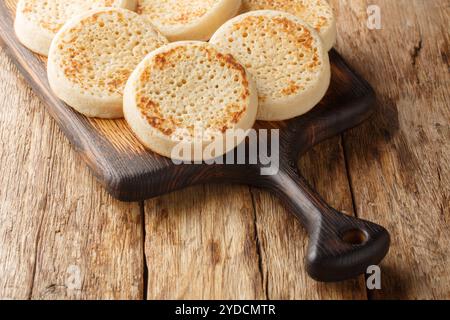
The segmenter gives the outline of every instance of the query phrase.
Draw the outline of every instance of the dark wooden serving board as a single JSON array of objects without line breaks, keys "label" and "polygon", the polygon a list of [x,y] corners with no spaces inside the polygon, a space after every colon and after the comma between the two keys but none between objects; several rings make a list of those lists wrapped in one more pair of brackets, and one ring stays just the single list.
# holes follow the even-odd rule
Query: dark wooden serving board
[{"label": "dark wooden serving board", "polygon": [[308,272],[314,278],[321,281],[340,281],[364,273],[369,265],[378,264],[387,253],[390,241],[389,233],[381,226],[340,213],[327,205],[308,185],[298,172],[297,163],[298,157],[316,144],[357,125],[369,117],[372,112],[375,96],[371,87],[349,67],[336,51],[330,51],[332,67],[332,83],[327,95],[317,107],[304,116],[281,122],[257,122],[256,129],[280,129],[279,170],[277,175],[265,176],[260,175],[261,164],[251,165],[175,165],[171,160],[145,150],[133,135],[123,120],[111,120],[89,119],[77,113],[53,95],[47,81],[45,59],[34,54],[21,45],[14,34],[13,25],[16,0],[7,0],[0,3],[0,28],[2,45],[47,107],[51,115],[104,187],[115,197],[124,201],[136,201],[150,198],[194,184],[215,182],[238,183],[268,188],[282,198],[283,202],[299,219],[310,235],[309,251],[306,258]]}]

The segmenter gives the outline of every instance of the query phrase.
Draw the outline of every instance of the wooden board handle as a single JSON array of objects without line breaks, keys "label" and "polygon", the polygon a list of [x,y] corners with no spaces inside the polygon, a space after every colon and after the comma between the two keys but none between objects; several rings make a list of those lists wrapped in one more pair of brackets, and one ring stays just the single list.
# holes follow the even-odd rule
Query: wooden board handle
[{"label": "wooden board handle", "polygon": [[299,219],[306,229],[310,238],[306,260],[307,270],[310,276],[316,280],[326,282],[340,281],[352,278],[365,273],[368,266],[378,264],[385,256],[389,250],[390,240],[389,233],[383,227],[368,221],[345,215],[328,206],[320,196],[310,188],[304,178],[299,175],[298,170],[291,167],[285,167],[280,169],[279,173],[271,178],[272,182],[271,189],[281,198],[283,202]]}]

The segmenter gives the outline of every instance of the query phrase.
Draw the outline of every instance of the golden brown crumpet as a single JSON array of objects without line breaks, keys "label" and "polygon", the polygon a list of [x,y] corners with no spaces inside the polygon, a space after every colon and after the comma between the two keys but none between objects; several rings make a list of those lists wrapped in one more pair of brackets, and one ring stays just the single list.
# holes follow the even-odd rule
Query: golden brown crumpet
[{"label": "golden brown crumpet", "polygon": [[16,33],[20,41],[27,47],[33,51],[42,55],[47,56],[50,45],[53,38],[63,25],[72,17],[83,13],[94,8],[107,7],[114,7],[125,8],[131,10],[135,10],[136,6],[136,0],[19,0],[16,11],[15,28]]},{"label": "golden brown crumpet", "polygon": [[238,13],[241,5],[241,0],[139,0],[138,8],[138,12],[150,18],[154,24],[170,41],[189,40],[208,40],[215,31],[224,23]]},{"label": "golden brown crumpet", "polygon": [[332,8],[326,0],[243,0],[243,12],[257,10],[275,10],[287,12],[295,15],[309,24],[319,33],[322,38],[325,50],[329,51],[334,46],[336,39],[336,20]]},{"label": "golden brown crumpet", "polygon": [[105,118],[118,118],[123,117],[123,89],[129,76],[141,60],[152,51],[167,43],[167,39],[156,30],[148,19],[129,10],[116,8],[102,8],[89,11],[68,21],[54,38],[50,49],[48,63],[48,76],[50,85],[56,95],[77,111],[87,116]]},{"label": "golden brown crumpet", "polygon": [[259,99],[259,109],[257,119],[269,121],[285,120],[304,114],[315,106],[324,97],[330,82],[330,67],[328,53],[323,47],[322,41],[317,32],[306,23],[295,16],[288,13],[269,10],[253,11],[239,16],[227,22],[213,35],[211,42],[241,61],[255,80],[258,89]]},{"label": "golden brown crumpet", "polygon": [[[161,155],[179,160],[191,161],[208,160],[219,156],[232,149],[244,139],[245,135],[227,146],[223,143],[228,132],[238,129],[247,130],[252,128],[255,121],[257,110],[257,95],[254,83],[242,65],[230,55],[223,53],[214,46],[204,42],[190,41],[172,43],[153,52],[142,61],[133,73],[127,83],[124,95],[124,114],[129,125],[135,134],[146,147]],[[187,147],[188,152],[182,154],[173,152],[179,146]],[[207,151],[212,143],[217,143],[217,148]]]}]

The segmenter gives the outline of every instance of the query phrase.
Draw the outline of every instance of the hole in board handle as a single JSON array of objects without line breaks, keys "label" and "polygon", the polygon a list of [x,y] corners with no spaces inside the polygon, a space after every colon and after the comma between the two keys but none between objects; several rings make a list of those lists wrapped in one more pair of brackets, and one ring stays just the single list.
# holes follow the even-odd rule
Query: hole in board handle
[{"label": "hole in board handle", "polygon": [[342,234],[341,238],[345,243],[356,246],[359,245],[363,245],[368,239],[367,233],[362,230],[358,229],[352,229],[346,231]]}]

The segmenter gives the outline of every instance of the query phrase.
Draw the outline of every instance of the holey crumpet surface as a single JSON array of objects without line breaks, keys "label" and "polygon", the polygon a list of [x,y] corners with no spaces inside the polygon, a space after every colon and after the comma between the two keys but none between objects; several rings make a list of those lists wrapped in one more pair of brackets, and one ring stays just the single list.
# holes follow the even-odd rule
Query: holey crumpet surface
[{"label": "holey crumpet surface", "polygon": [[139,13],[151,19],[154,24],[170,41],[191,40],[208,40],[215,31],[225,22],[237,14],[241,6],[241,0],[139,0],[138,9]]},{"label": "holey crumpet surface", "polygon": [[[240,183],[267,188],[282,198],[283,202],[305,227],[310,236],[306,264],[309,274],[317,280],[332,281],[347,279],[363,273],[369,265],[378,264],[387,252],[389,245],[389,235],[385,229],[375,224],[340,213],[330,207],[307,184],[298,172],[297,163],[298,157],[318,143],[359,124],[370,116],[373,110],[374,94],[370,86],[350,68],[336,51],[331,50],[331,86],[317,107],[302,116],[280,122],[256,122],[254,128],[261,133],[257,135],[259,142],[275,152],[269,157],[279,161],[278,168],[273,175],[261,175],[261,168],[267,167],[266,157],[259,157],[254,165],[248,161],[244,164],[190,164],[176,165],[169,159],[145,149],[128,127],[124,120],[106,120],[86,117],[69,107],[53,93],[47,81],[45,61],[22,45],[16,37],[13,26],[15,2],[3,0],[0,4],[0,28],[1,42],[28,81],[47,106],[50,113],[97,178],[114,197],[126,201],[136,201],[156,196],[195,184],[208,183]],[[277,143],[277,134],[279,148],[271,148],[272,141]],[[268,130],[266,135],[262,134],[264,129]]]},{"label": "holey crumpet surface", "polygon": [[[253,127],[256,117],[258,102],[256,87],[251,78],[240,64],[230,55],[222,53],[212,45],[204,42],[176,42],[154,51],[143,60],[128,80],[124,97],[124,111],[126,120],[136,135],[145,146],[159,154],[174,159],[192,161],[211,160],[233,149],[244,140],[245,134],[236,139],[232,133],[239,129],[246,132]],[[227,141],[227,133],[232,141]]]},{"label": "holey crumpet surface", "polygon": [[150,52],[168,42],[153,26],[148,19],[128,10],[116,8],[101,8],[91,10],[68,21],[55,37],[50,49],[47,67],[48,79],[51,87],[56,95],[76,110],[86,116],[104,118],[123,118],[123,90],[130,75],[141,60]]},{"label": "holey crumpet surface", "polygon": [[64,24],[72,17],[81,14],[90,9],[109,6],[125,8],[131,10],[136,10],[136,0],[19,0],[17,6],[15,22],[15,29],[17,36],[23,44],[33,51],[47,57],[51,42],[55,35]]},{"label": "holey crumpet surface", "polygon": [[268,10],[261,10],[247,13],[230,20],[219,29],[211,38],[211,42],[234,56],[243,63],[255,80],[258,88],[259,102],[258,120],[273,121],[285,120],[304,114],[316,106],[326,93],[330,82],[330,68],[328,51],[324,49],[322,41],[318,33],[306,23],[293,15],[283,12]]},{"label": "holey crumpet surface", "polygon": [[243,0],[243,11],[266,10],[275,10],[287,12],[297,16],[315,29],[320,35],[323,41],[325,50],[330,50],[335,44],[337,33],[335,16],[332,9],[327,0]]}]

